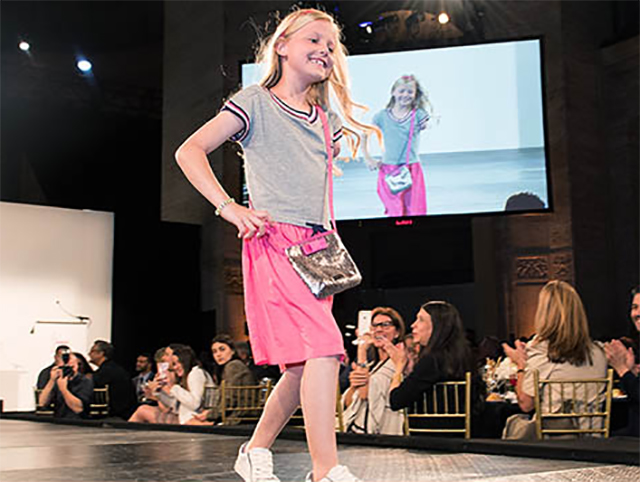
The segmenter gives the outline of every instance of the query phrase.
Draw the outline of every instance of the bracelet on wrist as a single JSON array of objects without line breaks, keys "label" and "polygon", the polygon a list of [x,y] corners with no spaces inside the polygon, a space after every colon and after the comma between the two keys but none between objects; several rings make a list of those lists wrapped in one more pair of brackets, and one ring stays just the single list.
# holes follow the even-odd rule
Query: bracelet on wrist
[{"label": "bracelet on wrist", "polygon": [[233,197],[229,197],[217,206],[215,213],[216,216],[220,216],[223,209],[227,206],[232,203],[235,203],[235,199]]}]

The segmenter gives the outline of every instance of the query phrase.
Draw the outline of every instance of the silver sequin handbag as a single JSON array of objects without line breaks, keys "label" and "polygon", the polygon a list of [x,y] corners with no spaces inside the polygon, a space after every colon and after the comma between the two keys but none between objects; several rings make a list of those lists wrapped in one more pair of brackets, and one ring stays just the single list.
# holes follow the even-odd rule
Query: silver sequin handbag
[{"label": "silver sequin handbag", "polygon": [[392,194],[397,194],[412,187],[412,178],[411,173],[408,167],[411,147],[412,140],[414,133],[416,110],[414,109],[411,115],[411,119],[410,130],[406,150],[406,158],[405,163],[398,166],[399,168],[393,172],[385,175],[384,180]]},{"label": "silver sequin handbag", "polygon": [[312,236],[307,239],[286,248],[285,252],[294,269],[316,298],[324,298],[344,291],[361,283],[362,277],[355,263],[342,242],[336,230],[333,206],[333,171],[332,167],[333,151],[326,114],[321,107],[317,107],[322,122],[328,158],[328,191],[332,230]]},{"label": "silver sequin handbag", "polygon": [[388,187],[392,194],[396,194],[405,190],[409,189],[412,185],[412,179],[410,171],[406,165],[402,165],[396,172],[387,174],[384,179]]},{"label": "silver sequin handbag", "polygon": [[294,269],[317,298],[324,298],[341,292],[358,285],[362,281],[362,277],[356,265],[335,230],[332,230],[312,237],[300,243],[291,246],[286,249],[286,254]]}]

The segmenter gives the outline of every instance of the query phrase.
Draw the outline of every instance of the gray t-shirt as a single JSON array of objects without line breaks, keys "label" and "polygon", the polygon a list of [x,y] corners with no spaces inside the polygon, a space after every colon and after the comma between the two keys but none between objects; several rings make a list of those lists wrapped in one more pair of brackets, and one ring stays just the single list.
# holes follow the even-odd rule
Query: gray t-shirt
[{"label": "gray t-shirt", "polygon": [[[243,148],[245,160],[244,164],[249,194],[254,209],[269,211],[274,221],[303,226],[311,224],[328,226],[328,213],[326,208],[327,157],[323,129],[317,107],[313,106],[310,112],[303,112],[290,107],[268,90],[258,85],[252,85],[234,95],[221,109],[231,112],[241,120],[244,127],[230,139],[239,142]],[[329,111],[328,115],[330,131],[335,144],[342,136],[342,122],[335,112]]]}]

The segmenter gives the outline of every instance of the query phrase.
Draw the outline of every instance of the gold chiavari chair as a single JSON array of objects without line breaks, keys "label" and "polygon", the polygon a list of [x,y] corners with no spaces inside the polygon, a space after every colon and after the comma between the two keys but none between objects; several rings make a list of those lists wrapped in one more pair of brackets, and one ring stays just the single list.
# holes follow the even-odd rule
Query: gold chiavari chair
[{"label": "gold chiavari chair", "polygon": [[608,369],[607,376],[603,378],[581,379],[540,379],[537,369],[533,372],[534,380],[534,402],[537,439],[542,439],[546,435],[572,435],[599,434],[609,438],[613,381],[613,369]]},{"label": "gold chiavari chair", "polygon": [[35,412],[36,415],[45,416],[53,416],[54,414],[55,407],[53,399],[49,404],[45,405],[47,406],[40,405],[39,399],[42,389],[34,388],[35,404],[36,409]]},{"label": "gold chiavari chair", "polygon": [[[464,434],[464,439],[469,439],[471,435],[471,372],[466,372],[464,381],[447,381],[434,384],[431,390],[424,393],[422,399],[415,403],[405,412],[405,436],[414,433],[451,433]],[[457,420],[461,421],[457,426],[432,428],[423,426],[434,420],[450,421]]]},{"label": "gold chiavari chair", "polygon": [[243,385],[239,386],[229,385],[223,380],[220,386],[220,413],[222,425],[235,424],[245,422],[258,421],[266,403],[273,389],[271,380],[267,380],[266,384],[256,385]]},{"label": "gold chiavari chair", "polygon": [[109,412],[109,396],[108,385],[105,385],[105,387],[93,389],[93,397],[89,407],[89,417],[104,417],[108,416]]}]

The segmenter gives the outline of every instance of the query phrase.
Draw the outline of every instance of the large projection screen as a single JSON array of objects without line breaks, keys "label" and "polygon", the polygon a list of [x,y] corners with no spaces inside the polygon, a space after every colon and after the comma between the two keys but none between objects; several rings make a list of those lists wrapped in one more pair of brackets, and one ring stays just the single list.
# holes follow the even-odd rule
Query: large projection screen
[{"label": "large projection screen", "polygon": [[[406,51],[355,55],[348,57],[352,93],[354,99],[370,108],[360,118],[370,124],[376,115],[387,114],[393,87],[402,76],[413,76],[427,95],[429,119],[414,137],[414,146],[424,177],[425,189],[411,195],[426,197],[425,207],[412,216],[497,213],[507,210],[543,211],[551,208],[550,204],[545,139],[542,57],[542,43],[540,39],[521,40]],[[403,216],[390,213],[378,192],[379,171],[368,169],[361,149],[351,162],[337,162],[344,174],[334,181],[334,203],[337,220],[358,220]],[[242,83],[244,87],[257,82],[262,75],[261,66],[245,63],[242,68]],[[383,160],[382,148],[378,142],[370,141],[370,154],[376,159]],[[384,141],[389,149],[395,144],[407,145],[407,139],[395,139],[389,130]],[[394,163],[405,162],[401,155]],[[343,142],[343,154],[347,145]]]}]

